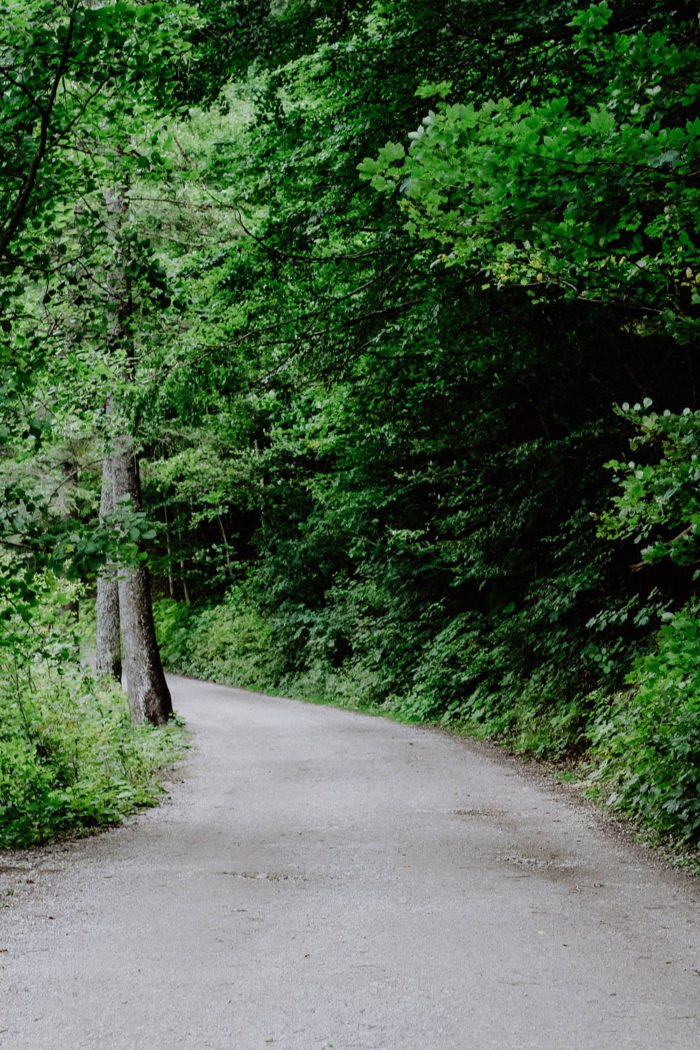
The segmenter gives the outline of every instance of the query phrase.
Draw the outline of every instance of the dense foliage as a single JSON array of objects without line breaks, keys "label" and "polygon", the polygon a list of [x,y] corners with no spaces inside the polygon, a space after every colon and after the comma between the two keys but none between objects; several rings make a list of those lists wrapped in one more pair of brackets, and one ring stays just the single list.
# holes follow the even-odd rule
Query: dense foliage
[{"label": "dense foliage", "polygon": [[[572,756],[611,802],[659,828],[695,840],[700,833],[697,608],[698,357],[698,20],[694,4],[633,0],[583,5],[566,0],[511,4],[464,0],[289,0],[268,5],[237,0],[194,4],[105,4],[83,39],[129,40],[110,82],[89,93],[101,65],[75,56],[82,122],[93,128],[90,151],[69,129],[47,140],[59,160],[32,194],[5,289],[11,352],[27,365],[4,379],[6,452],[0,462],[6,507],[0,516],[0,569],[8,597],[30,621],[37,613],[36,581],[44,574],[91,579],[106,558],[136,559],[145,541],[161,599],[156,610],[163,655],[172,669],[460,726],[546,757]],[[126,429],[140,454],[145,511],[124,505],[97,523],[100,448]],[[114,319],[114,259],[129,290],[128,353],[100,339]],[[52,227],[68,251],[57,271],[32,261],[31,232]],[[18,175],[1,169],[0,202],[12,202]],[[55,49],[65,37],[66,13],[40,44]],[[18,27],[3,46],[21,57],[26,41]],[[60,179],[67,207],[58,208],[50,179]],[[109,206],[118,196],[122,214],[117,233]],[[146,78],[141,57],[151,43],[154,60]],[[29,119],[11,91],[15,122]],[[67,128],[60,105],[50,127]]]}]

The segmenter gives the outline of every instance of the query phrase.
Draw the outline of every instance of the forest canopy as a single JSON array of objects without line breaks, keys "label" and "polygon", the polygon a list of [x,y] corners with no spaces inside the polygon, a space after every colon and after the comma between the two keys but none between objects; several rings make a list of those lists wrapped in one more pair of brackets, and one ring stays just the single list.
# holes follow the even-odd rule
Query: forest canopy
[{"label": "forest canopy", "polygon": [[[607,801],[658,830],[692,842],[700,837],[699,404],[700,243],[697,220],[700,135],[697,4],[626,0],[597,3],[392,0],[195,0],[188,4],[126,0],[26,0],[0,4],[0,785],[0,822],[19,841],[52,833],[37,815],[53,799],[64,823],[81,820],[65,723],[107,691],[115,704],[123,660],[132,722],[166,724],[172,712],[162,667],[241,685],[452,725],[567,764]],[[77,639],[96,632],[96,675],[77,663]],[[97,765],[87,780],[105,790]]]}]

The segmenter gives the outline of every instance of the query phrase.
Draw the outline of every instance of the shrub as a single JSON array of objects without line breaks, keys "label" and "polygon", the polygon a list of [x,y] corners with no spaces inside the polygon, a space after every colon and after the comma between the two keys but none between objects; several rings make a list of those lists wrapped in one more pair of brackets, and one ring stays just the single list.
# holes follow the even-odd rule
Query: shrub
[{"label": "shrub", "polygon": [[156,629],[164,665],[172,671],[247,688],[270,686],[280,679],[280,661],[275,648],[270,642],[271,626],[258,612],[248,606],[238,591],[234,589],[223,604],[209,607],[192,607],[170,600],[163,600],[154,604]]},{"label": "shrub", "polygon": [[51,593],[50,580],[38,598],[34,615],[28,622],[5,607],[0,642],[0,847],[19,847],[43,843],[66,833],[79,833],[118,822],[137,807],[155,804],[162,790],[157,778],[165,766],[179,757],[186,742],[183,730],[174,722],[163,729],[131,725],[126,698],[118,686],[96,680],[92,672],[78,662],[74,627],[60,616],[60,596]]},{"label": "shrub", "polygon": [[612,782],[613,789],[608,796],[608,802],[623,811],[642,818],[658,829],[692,841],[700,840],[700,643],[700,620],[696,609],[689,608],[674,615],[660,630],[656,650],[638,661],[628,679],[631,691],[619,695],[613,707],[607,702],[601,705],[593,732],[594,754],[600,765],[594,777]]}]

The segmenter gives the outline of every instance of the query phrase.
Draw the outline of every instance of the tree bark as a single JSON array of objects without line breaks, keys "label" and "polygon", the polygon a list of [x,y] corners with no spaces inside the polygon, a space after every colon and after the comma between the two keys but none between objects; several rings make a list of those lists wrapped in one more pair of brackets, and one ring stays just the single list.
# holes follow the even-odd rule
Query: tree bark
[{"label": "tree bark", "polygon": [[[171,697],[164,674],[156,637],[152,606],[150,579],[146,566],[141,563],[135,566],[123,567],[119,574],[119,604],[121,631],[124,645],[124,668],[132,720],[136,725],[146,721],[156,725],[165,724],[173,711]],[[141,497],[138,461],[128,440],[123,437],[117,440],[112,458],[113,470],[113,495],[115,506],[128,499],[136,510],[141,510]]]},{"label": "tree bark", "polygon": [[[99,674],[112,677],[121,684],[122,670],[120,627],[119,596],[117,574],[114,564],[108,563],[97,584],[97,626],[96,649],[96,669]],[[114,510],[112,458],[106,454],[103,463],[100,514],[101,521]]]}]

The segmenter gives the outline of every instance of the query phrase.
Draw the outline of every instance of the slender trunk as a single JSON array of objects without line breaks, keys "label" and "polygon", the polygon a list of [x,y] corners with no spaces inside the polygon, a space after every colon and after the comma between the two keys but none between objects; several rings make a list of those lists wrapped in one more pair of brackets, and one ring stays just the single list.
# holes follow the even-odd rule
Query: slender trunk
[{"label": "slender trunk", "polygon": [[[184,557],[180,556],[179,561],[181,572],[181,579],[185,601],[188,606],[191,602],[185,571],[186,573]],[[179,538],[180,548],[182,551],[182,533],[179,531]]]},{"label": "slender trunk", "polygon": [[221,514],[217,514],[217,517],[223,543],[226,564],[229,577],[233,578],[229,549],[229,545],[227,536]]},{"label": "slender trunk", "polygon": [[[124,664],[132,721],[136,724],[147,721],[157,725],[165,723],[172,713],[172,701],[163,670],[156,637],[153,615],[149,573],[144,564],[140,563],[135,566],[122,567],[119,580],[119,603],[121,630],[124,646]],[[136,510],[141,509],[141,497],[137,458],[127,438],[119,438],[113,456],[114,501],[116,505],[128,498]]]},{"label": "slender trunk", "polygon": [[[110,676],[120,682],[122,677],[122,668],[119,611],[119,598],[116,568],[112,563],[108,563],[97,584],[97,626],[96,649],[96,669],[98,674]],[[100,514],[100,521],[114,511],[112,458],[106,455],[103,462]]]},{"label": "slender trunk", "polygon": [[191,598],[187,581],[185,574],[185,565],[184,560],[180,559],[180,564],[182,575],[182,582],[184,599],[187,605],[191,605]]},{"label": "slender trunk", "polygon": [[0,261],[4,257],[10,248],[13,239],[24,222],[34,194],[40,170],[50,150],[50,133],[54,110],[61,83],[69,68],[73,41],[80,5],[78,0],[74,0],[71,6],[65,39],[52,79],[48,97],[41,111],[41,120],[38,131],[37,148],[32,162],[10,207],[8,216],[0,229]]},{"label": "slender trunk", "polygon": [[[75,598],[61,606],[62,620],[61,632],[67,641],[72,640],[73,659],[78,662],[80,657],[79,646],[76,636],[70,632],[77,625],[79,617],[79,600]],[[72,491],[75,487],[78,470],[77,464],[73,458],[62,460],[61,468],[64,479],[63,486],[63,498],[67,508],[67,514],[68,520],[77,520],[77,511],[72,497]]]},{"label": "slender trunk", "polygon": [[170,536],[170,526],[168,514],[167,505],[164,505],[164,517],[166,528],[165,534],[168,559],[168,579],[169,595],[171,599],[175,600],[175,589],[174,578],[172,570],[172,564],[173,560]]}]

